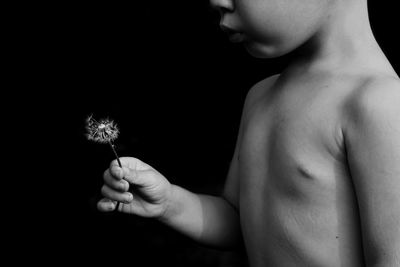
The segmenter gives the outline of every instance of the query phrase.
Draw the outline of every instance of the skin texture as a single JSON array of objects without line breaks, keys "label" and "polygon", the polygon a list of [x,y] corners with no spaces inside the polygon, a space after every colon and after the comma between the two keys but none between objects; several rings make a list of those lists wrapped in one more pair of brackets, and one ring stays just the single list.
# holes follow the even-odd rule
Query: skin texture
[{"label": "skin texture", "polygon": [[[400,126],[398,117],[400,96],[398,81],[366,75],[356,76],[345,73],[325,73],[303,75],[296,79],[279,76],[264,81],[254,87],[249,98],[252,103],[244,113],[237,151],[232,163],[232,171],[225,193],[240,210],[242,230],[251,266],[365,266],[366,262],[384,262],[383,252],[388,252],[390,265],[398,263],[399,235],[398,225],[400,217],[397,211],[400,201],[398,194],[400,189],[398,160],[400,155]],[[379,90],[383,104],[371,103],[371,94]],[[384,113],[369,117],[372,108]],[[384,93],[377,84],[389,88],[393,82],[393,89],[388,89]],[[380,241],[369,243],[370,236]]]},{"label": "skin texture", "polygon": [[[215,197],[195,194],[175,185],[171,185],[168,180],[148,165],[135,158],[124,158],[122,171],[114,162],[104,176],[105,184],[102,191],[105,198],[99,202],[99,211],[109,211],[115,209],[115,201],[123,201],[120,211],[156,218],[203,244],[219,247],[232,247],[243,238],[251,267],[272,266],[339,266],[343,267],[372,266],[400,266],[400,113],[400,80],[374,38],[369,23],[366,0],[212,0],[211,4],[221,12],[221,27],[232,36],[231,40],[240,41],[253,57],[272,58],[294,51],[294,57],[284,72],[261,81],[252,87],[246,98],[235,150],[222,197]],[[135,184],[136,192],[133,196],[126,192],[129,184]]]},{"label": "skin texture", "polygon": [[316,0],[297,1],[289,0],[278,1],[252,0],[242,0],[236,1],[220,0],[212,0],[212,4],[218,8],[226,8],[222,14],[221,25],[242,33],[246,40],[245,44],[247,49],[253,56],[260,57],[276,57],[287,53],[298,47],[313,35],[317,30],[323,19],[328,15],[328,11],[331,7],[331,1],[327,0],[320,1]]}]

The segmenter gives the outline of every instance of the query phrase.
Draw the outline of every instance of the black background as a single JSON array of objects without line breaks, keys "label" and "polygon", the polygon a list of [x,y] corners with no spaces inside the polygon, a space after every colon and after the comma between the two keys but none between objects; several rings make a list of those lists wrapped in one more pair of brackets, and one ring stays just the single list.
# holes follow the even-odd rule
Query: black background
[{"label": "black background", "polygon": [[[246,266],[244,251],[225,252],[203,247],[180,235],[156,221],[120,214],[103,214],[96,211],[95,205],[100,196],[102,174],[114,156],[107,145],[94,144],[86,140],[84,127],[87,116],[93,113],[96,118],[110,117],[119,125],[121,133],[116,143],[119,156],[135,156],[153,166],[172,182],[198,193],[220,194],[233,151],[243,103],[247,91],[254,83],[281,70],[291,55],[268,60],[254,59],[239,45],[230,43],[218,27],[218,14],[209,7],[207,1],[140,1],[127,4],[97,1],[81,3],[69,2],[21,4],[10,9],[12,15],[6,26],[10,29],[11,60],[8,69],[13,82],[9,88],[15,101],[11,114],[18,114],[17,123],[23,120],[17,166],[28,194],[18,197],[22,203],[12,207],[13,233],[10,246],[18,252],[25,251],[17,259],[35,260],[56,265],[66,263],[95,265],[109,263],[137,266]],[[396,70],[400,70],[399,43],[396,36],[399,20],[395,15],[394,3],[370,2],[371,20],[376,37]],[[28,128],[30,137],[25,136]]]}]

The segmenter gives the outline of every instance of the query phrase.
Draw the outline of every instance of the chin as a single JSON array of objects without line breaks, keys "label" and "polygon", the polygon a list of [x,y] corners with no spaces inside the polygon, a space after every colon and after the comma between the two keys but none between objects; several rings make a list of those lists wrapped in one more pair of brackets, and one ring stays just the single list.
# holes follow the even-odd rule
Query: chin
[{"label": "chin", "polygon": [[283,49],[281,49],[277,46],[272,45],[268,45],[252,42],[247,42],[246,44],[245,42],[245,47],[248,53],[252,56],[256,58],[260,58],[269,59],[280,57],[285,55],[289,53],[291,51],[287,51]]}]

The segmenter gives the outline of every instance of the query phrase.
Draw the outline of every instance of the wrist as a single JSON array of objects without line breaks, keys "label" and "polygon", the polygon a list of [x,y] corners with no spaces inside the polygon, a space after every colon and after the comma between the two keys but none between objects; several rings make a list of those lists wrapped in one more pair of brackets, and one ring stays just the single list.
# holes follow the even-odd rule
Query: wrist
[{"label": "wrist", "polygon": [[179,200],[180,200],[179,194],[179,190],[178,186],[171,184],[171,185],[168,196],[166,200],[164,211],[158,218],[159,221],[166,223],[172,220],[172,218],[177,217],[180,212],[182,206]]}]

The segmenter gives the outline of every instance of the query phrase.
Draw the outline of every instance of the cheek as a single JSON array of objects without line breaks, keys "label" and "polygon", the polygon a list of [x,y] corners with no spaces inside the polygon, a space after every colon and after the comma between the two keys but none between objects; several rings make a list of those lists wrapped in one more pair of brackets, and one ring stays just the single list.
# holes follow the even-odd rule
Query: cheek
[{"label": "cheek", "polygon": [[280,40],[287,32],[290,29],[291,23],[287,16],[287,11],[281,5],[275,4],[280,1],[266,1],[254,0],[251,5],[246,5],[246,2],[251,2],[251,0],[240,2],[239,0],[238,11],[244,32],[249,36],[249,38],[257,42],[274,43]]},{"label": "cheek", "polygon": [[278,10],[275,5],[271,4],[267,5],[268,4],[264,3],[268,1],[261,2],[257,0],[253,1],[260,3],[248,4],[244,1],[242,2],[238,1],[239,3],[237,7],[238,14],[243,24],[244,29],[248,34],[253,35],[267,35],[271,33],[276,27],[276,25],[279,25],[280,15]]},{"label": "cheek", "polygon": [[289,47],[295,46],[294,42],[298,33],[297,29],[292,29],[290,24],[279,17],[275,18],[271,16],[271,17],[263,19],[255,20],[252,18],[246,21],[246,33],[248,40],[246,43],[246,48],[250,54],[258,58],[271,58],[280,56],[286,53],[286,51],[290,49]]},{"label": "cheek", "polygon": [[272,7],[260,6],[257,8],[249,8],[243,9],[241,14],[244,30],[249,37],[249,41],[245,48],[254,56],[267,58],[280,56],[292,51],[307,40],[317,28],[319,15],[314,8],[309,8],[301,6],[288,9],[283,7],[283,5],[273,5]]}]

